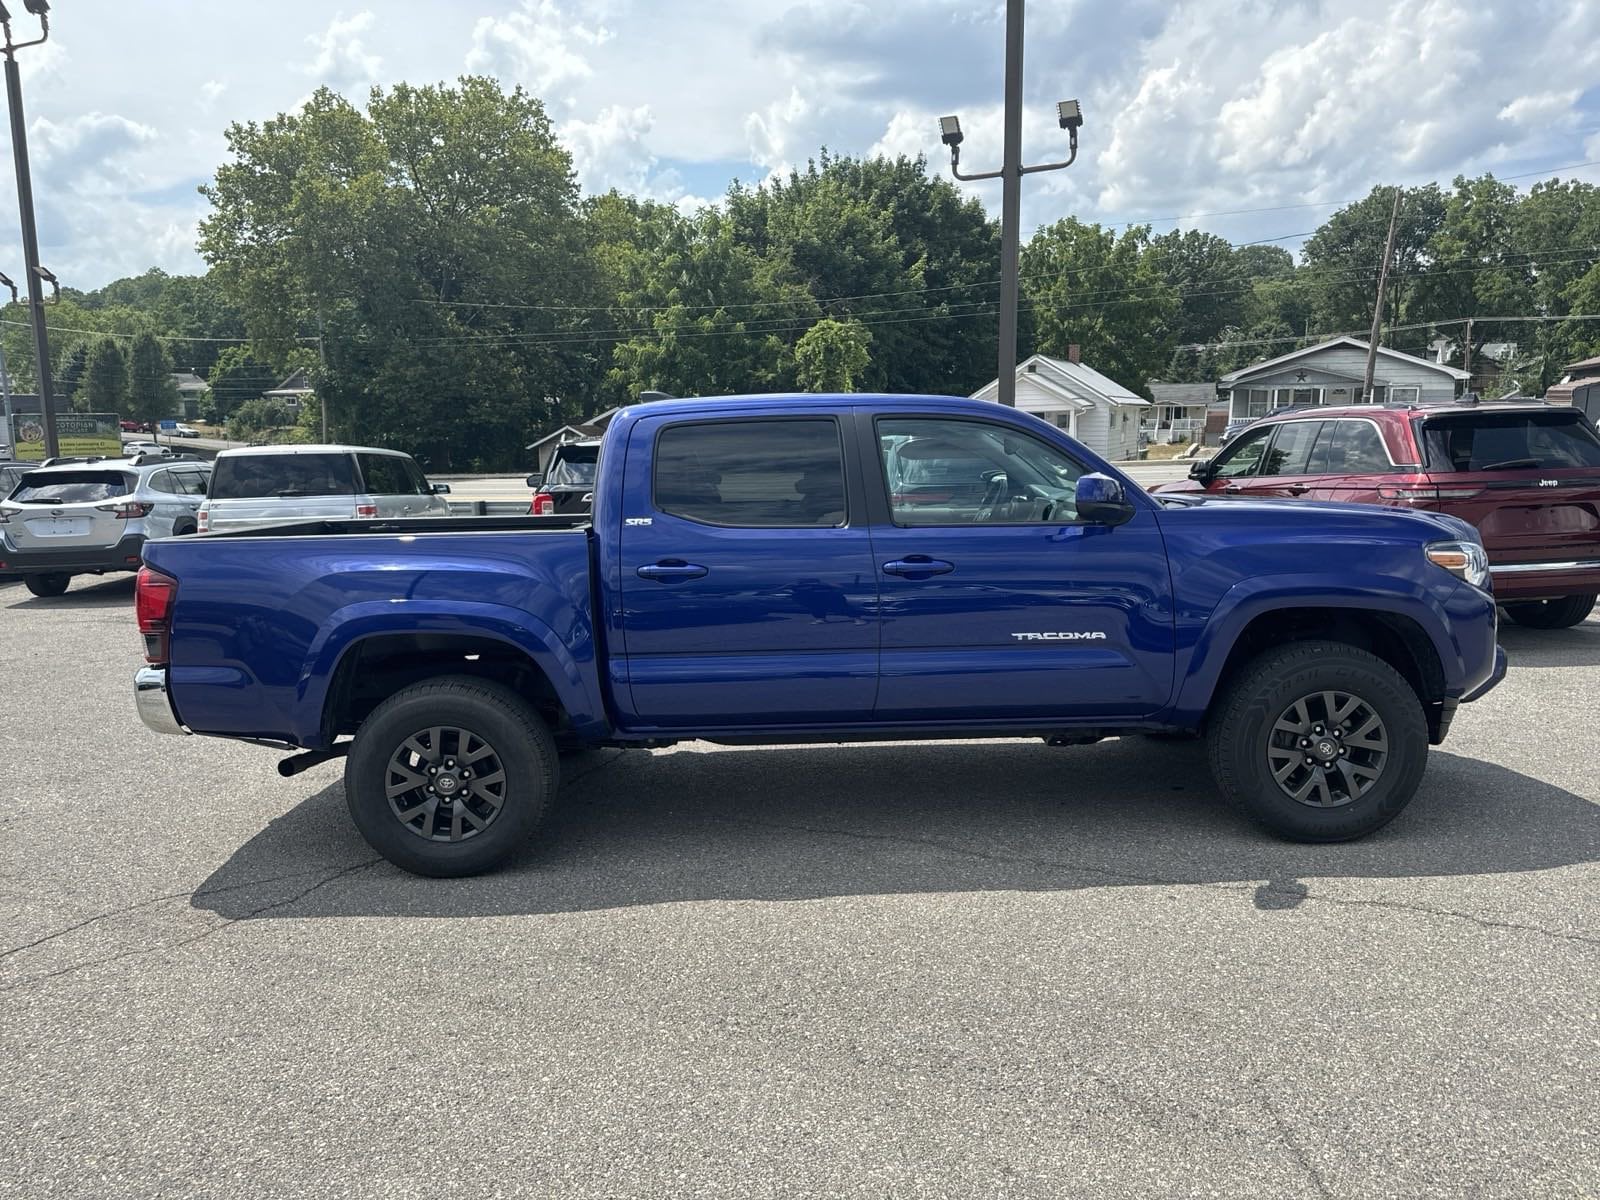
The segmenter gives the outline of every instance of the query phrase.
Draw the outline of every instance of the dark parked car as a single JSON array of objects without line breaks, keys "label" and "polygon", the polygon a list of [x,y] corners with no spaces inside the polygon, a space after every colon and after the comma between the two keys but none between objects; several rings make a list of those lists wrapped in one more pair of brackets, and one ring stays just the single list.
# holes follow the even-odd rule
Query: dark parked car
[{"label": "dark parked car", "polygon": [[556,449],[544,475],[528,475],[527,484],[535,489],[529,511],[531,515],[566,515],[588,513],[591,508],[602,439],[592,438],[563,444]]},{"label": "dark parked car", "polygon": [[1477,527],[1489,557],[1495,595],[1513,621],[1538,628],[1561,628],[1581,623],[1593,609],[1600,589],[1600,436],[1582,412],[1566,406],[1463,404],[1425,407],[1412,405],[1303,408],[1263,419],[1235,437],[1212,461],[1195,463],[1190,480],[1157,487],[1158,492],[1196,491],[1253,498],[1299,498],[1376,504],[1448,513]]}]

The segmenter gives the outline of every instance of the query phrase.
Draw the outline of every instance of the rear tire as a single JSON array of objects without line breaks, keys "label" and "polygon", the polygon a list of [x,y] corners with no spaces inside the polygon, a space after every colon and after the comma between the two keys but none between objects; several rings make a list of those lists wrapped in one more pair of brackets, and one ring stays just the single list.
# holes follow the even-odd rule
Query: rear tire
[{"label": "rear tire", "polygon": [[1396,817],[1414,797],[1426,764],[1429,736],[1423,705],[1409,683],[1388,664],[1368,652],[1337,642],[1303,641],[1267,651],[1246,666],[1222,695],[1206,731],[1210,761],[1218,789],[1262,826],[1291,840],[1317,843],[1346,841],[1370,834]]},{"label": "rear tire", "polygon": [[354,823],[372,848],[400,868],[429,877],[460,877],[492,870],[527,844],[545,816],[558,788],[557,753],[549,729],[535,711],[515,692],[495,682],[453,675],[410,686],[379,705],[359,727],[344,770],[347,805]]},{"label": "rear tire", "polygon": [[35,596],[43,598],[58,597],[67,591],[72,578],[71,574],[62,572],[28,575],[23,579],[26,589]]},{"label": "rear tire", "polygon": [[1541,629],[1559,629],[1572,627],[1584,621],[1595,607],[1597,598],[1595,594],[1579,594],[1559,598],[1525,602],[1506,603],[1502,606],[1512,621],[1526,627]]}]

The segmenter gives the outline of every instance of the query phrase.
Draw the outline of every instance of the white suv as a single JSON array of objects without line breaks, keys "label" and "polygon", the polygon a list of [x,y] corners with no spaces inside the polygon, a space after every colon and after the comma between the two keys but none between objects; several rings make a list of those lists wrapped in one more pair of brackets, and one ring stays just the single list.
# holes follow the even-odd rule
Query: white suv
[{"label": "white suv", "polygon": [[21,575],[28,589],[39,597],[57,596],[66,591],[74,575],[138,570],[146,539],[195,533],[211,465],[192,459],[55,459],[22,475],[0,505],[0,575]]},{"label": "white suv", "polygon": [[448,516],[447,485],[431,485],[411,456],[394,450],[336,445],[279,445],[225,450],[217,455],[207,500],[199,515],[200,532],[245,529],[310,520]]}]

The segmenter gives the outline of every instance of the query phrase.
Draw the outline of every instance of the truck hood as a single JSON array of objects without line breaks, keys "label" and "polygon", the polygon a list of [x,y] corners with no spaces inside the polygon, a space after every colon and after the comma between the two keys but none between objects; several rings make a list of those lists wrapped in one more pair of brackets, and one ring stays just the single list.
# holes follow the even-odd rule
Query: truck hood
[{"label": "truck hood", "polygon": [[1319,528],[1326,529],[1331,522],[1347,528],[1350,519],[1369,523],[1374,532],[1387,528],[1391,537],[1414,538],[1421,542],[1448,540],[1481,541],[1478,531],[1468,522],[1447,514],[1365,504],[1286,499],[1248,499],[1172,491],[1155,495],[1167,512],[1177,507],[1205,510],[1224,522],[1231,513],[1249,523],[1268,513],[1272,520],[1293,528],[1304,528],[1308,537],[1313,537]]}]

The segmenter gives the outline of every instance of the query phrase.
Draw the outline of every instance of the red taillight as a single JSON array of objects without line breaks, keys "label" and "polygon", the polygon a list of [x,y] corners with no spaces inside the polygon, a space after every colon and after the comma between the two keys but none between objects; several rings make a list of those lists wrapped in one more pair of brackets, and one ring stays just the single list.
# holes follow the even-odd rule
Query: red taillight
[{"label": "red taillight", "polygon": [[136,519],[147,515],[154,509],[154,504],[131,501],[116,502],[118,503],[96,505],[96,511],[107,512],[121,519]]},{"label": "red taillight", "polygon": [[135,606],[137,623],[145,644],[145,657],[147,662],[155,666],[168,662],[170,646],[170,622],[177,591],[177,580],[147,566],[139,570],[136,581]]},{"label": "red taillight", "polygon": [[555,511],[555,499],[551,494],[541,492],[534,495],[530,509],[530,515],[553,515]]},{"label": "red taillight", "polygon": [[1440,502],[1471,499],[1479,495],[1483,489],[1476,487],[1462,487],[1452,488],[1433,485],[1418,485],[1398,487],[1380,487],[1377,492],[1380,499],[1409,505],[1428,505]]},{"label": "red taillight", "polygon": [[209,511],[202,507],[197,514],[197,532],[202,533],[208,532],[209,528]]},{"label": "red taillight", "polygon": [[375,504],[361,504],[357,503],[355,511],[356,518],[376,518],[378,515],[378,506]]}]

